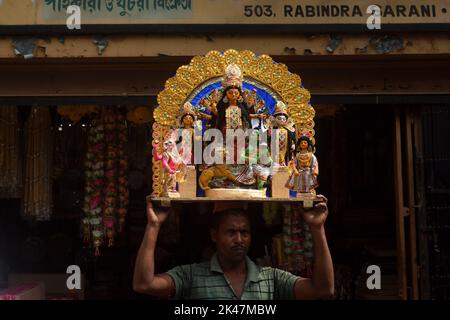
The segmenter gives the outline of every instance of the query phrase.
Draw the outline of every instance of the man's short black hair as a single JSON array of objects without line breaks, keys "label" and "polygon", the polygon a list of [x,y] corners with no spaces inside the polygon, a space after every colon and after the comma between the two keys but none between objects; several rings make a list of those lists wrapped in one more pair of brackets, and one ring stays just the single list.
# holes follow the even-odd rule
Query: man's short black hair
[{"label": "man's short black hair", "polygon": [[244,216],[248,221],[250,226],[251,221],[250,217],[247,211],[243,209],[231,208],[233,209],[227,209],[223,211],[213,213],[212,219],[211,222],[211,229],[218,230],[221,223],[225,218],[226,217],[231,215],[234,216]]}]

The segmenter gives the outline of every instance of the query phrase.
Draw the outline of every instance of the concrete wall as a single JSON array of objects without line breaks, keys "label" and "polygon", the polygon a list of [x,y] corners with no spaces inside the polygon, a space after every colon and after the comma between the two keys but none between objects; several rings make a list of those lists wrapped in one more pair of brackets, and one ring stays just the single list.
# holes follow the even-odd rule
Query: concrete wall
[{"label": "concrete wall", "polygon": [[302,77],[304,85],[315,95],[417,94],[450,94],[450,41],[447,34],[424,33],[380,36],[345,34],[332,38],[328,35],[311,36],[286,34],[258,35],[245,34],[200,36],[174,35],[131,35],[127,36],[113,35],[101,38],[88,36],[40,39],[31,37],[20,38],[0,37],[0,97],[33,96],[94,96],[145,97],[156,95],[164,86],[164,81],[173,75],[178,67],[189,62],[192,56],[204,54],[211,50],[223,51],[227,49],[250,50],[258,54],[269,54],[278,62],[284,62],[291,72],[297,73]]},{"label": "concrete wall", "polygon": [[[326,34],[309,36],[301,34],[270,34],[266,35],[256,34],[213,35],[111,35],[100,39],[100,45],[95,43],[96,36],[67,36],[59,38],[50,37],[45,39],[27,37],[18,40],[19,45],[24,44],[28,41],[34,43],[36,48],[32,51],[35,57],[60,58],[127,57],[189,56],[201,55],[211,50],[224,51],[231,48],[238,50],[250,50],[258,54],[266,54],[279,56],[332,55],[372,55],[387,54],[391,55],[432,54],[450,54],[450,41],[447,33],[416,33],[395,35],[343,34],[333,38]],[[14,43],[15,38],[9,37],[0,37],[0,58],[16,58]],[[107,41],[106,49],[101,48],[102,41]]]}]

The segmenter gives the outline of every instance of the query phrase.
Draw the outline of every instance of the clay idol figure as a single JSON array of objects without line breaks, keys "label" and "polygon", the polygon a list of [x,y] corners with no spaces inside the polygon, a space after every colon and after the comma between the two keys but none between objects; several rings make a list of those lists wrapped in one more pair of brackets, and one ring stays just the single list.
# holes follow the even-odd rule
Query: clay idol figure
[{"label": "clay idol figure", "polygon": [[[281,166],[286,166],[287,162],[292,157],[295,146],[295,128],[293,122],[289,118],[286,105],[281,101],[279,101],[276,106],[274,113],[268,120],[270,123],[270,128],[269,133],[271,138],[277,139],[279,144],[279,151],[277,159],[274,159],[275,162]],[[276,133],[274,138],[273,134],[275,128]]]},{"label": "clay idol figure", "polygon": [[303,136],[298,139],[294,158],[289,163],[289,168],[293,171],[286,184],[287,188],[298,193],[306,193],[315,194],[315,190],[318,186],[317,177],[319,173],[318,162],[316,157],[313,153],[314,151],[314,147],[310,139],[306,136]]}]

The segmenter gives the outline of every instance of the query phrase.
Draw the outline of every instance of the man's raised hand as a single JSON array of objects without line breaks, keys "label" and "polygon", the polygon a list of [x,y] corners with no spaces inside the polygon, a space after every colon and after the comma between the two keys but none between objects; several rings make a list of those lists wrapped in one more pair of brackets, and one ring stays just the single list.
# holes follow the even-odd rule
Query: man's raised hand
[{"label": "man's raised hand", "polygon": [[160,227],[165,220],[166,220],[170,212],[169,208],[162,209],[158,208],[158,209],[153,208],[152,202],[148,202],[147,205],[147,221],[149,226]]}]

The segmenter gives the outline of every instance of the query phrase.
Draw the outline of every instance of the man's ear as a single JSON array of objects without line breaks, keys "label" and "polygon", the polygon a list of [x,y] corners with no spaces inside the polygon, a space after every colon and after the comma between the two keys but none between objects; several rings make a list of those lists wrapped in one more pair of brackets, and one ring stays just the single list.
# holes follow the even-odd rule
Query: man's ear
[{"label": "man's ear", "polygon": [[212,228],[211,230],[210,228],[210,235],[211,239],[215,244],[217,240],[217,230]]}]

